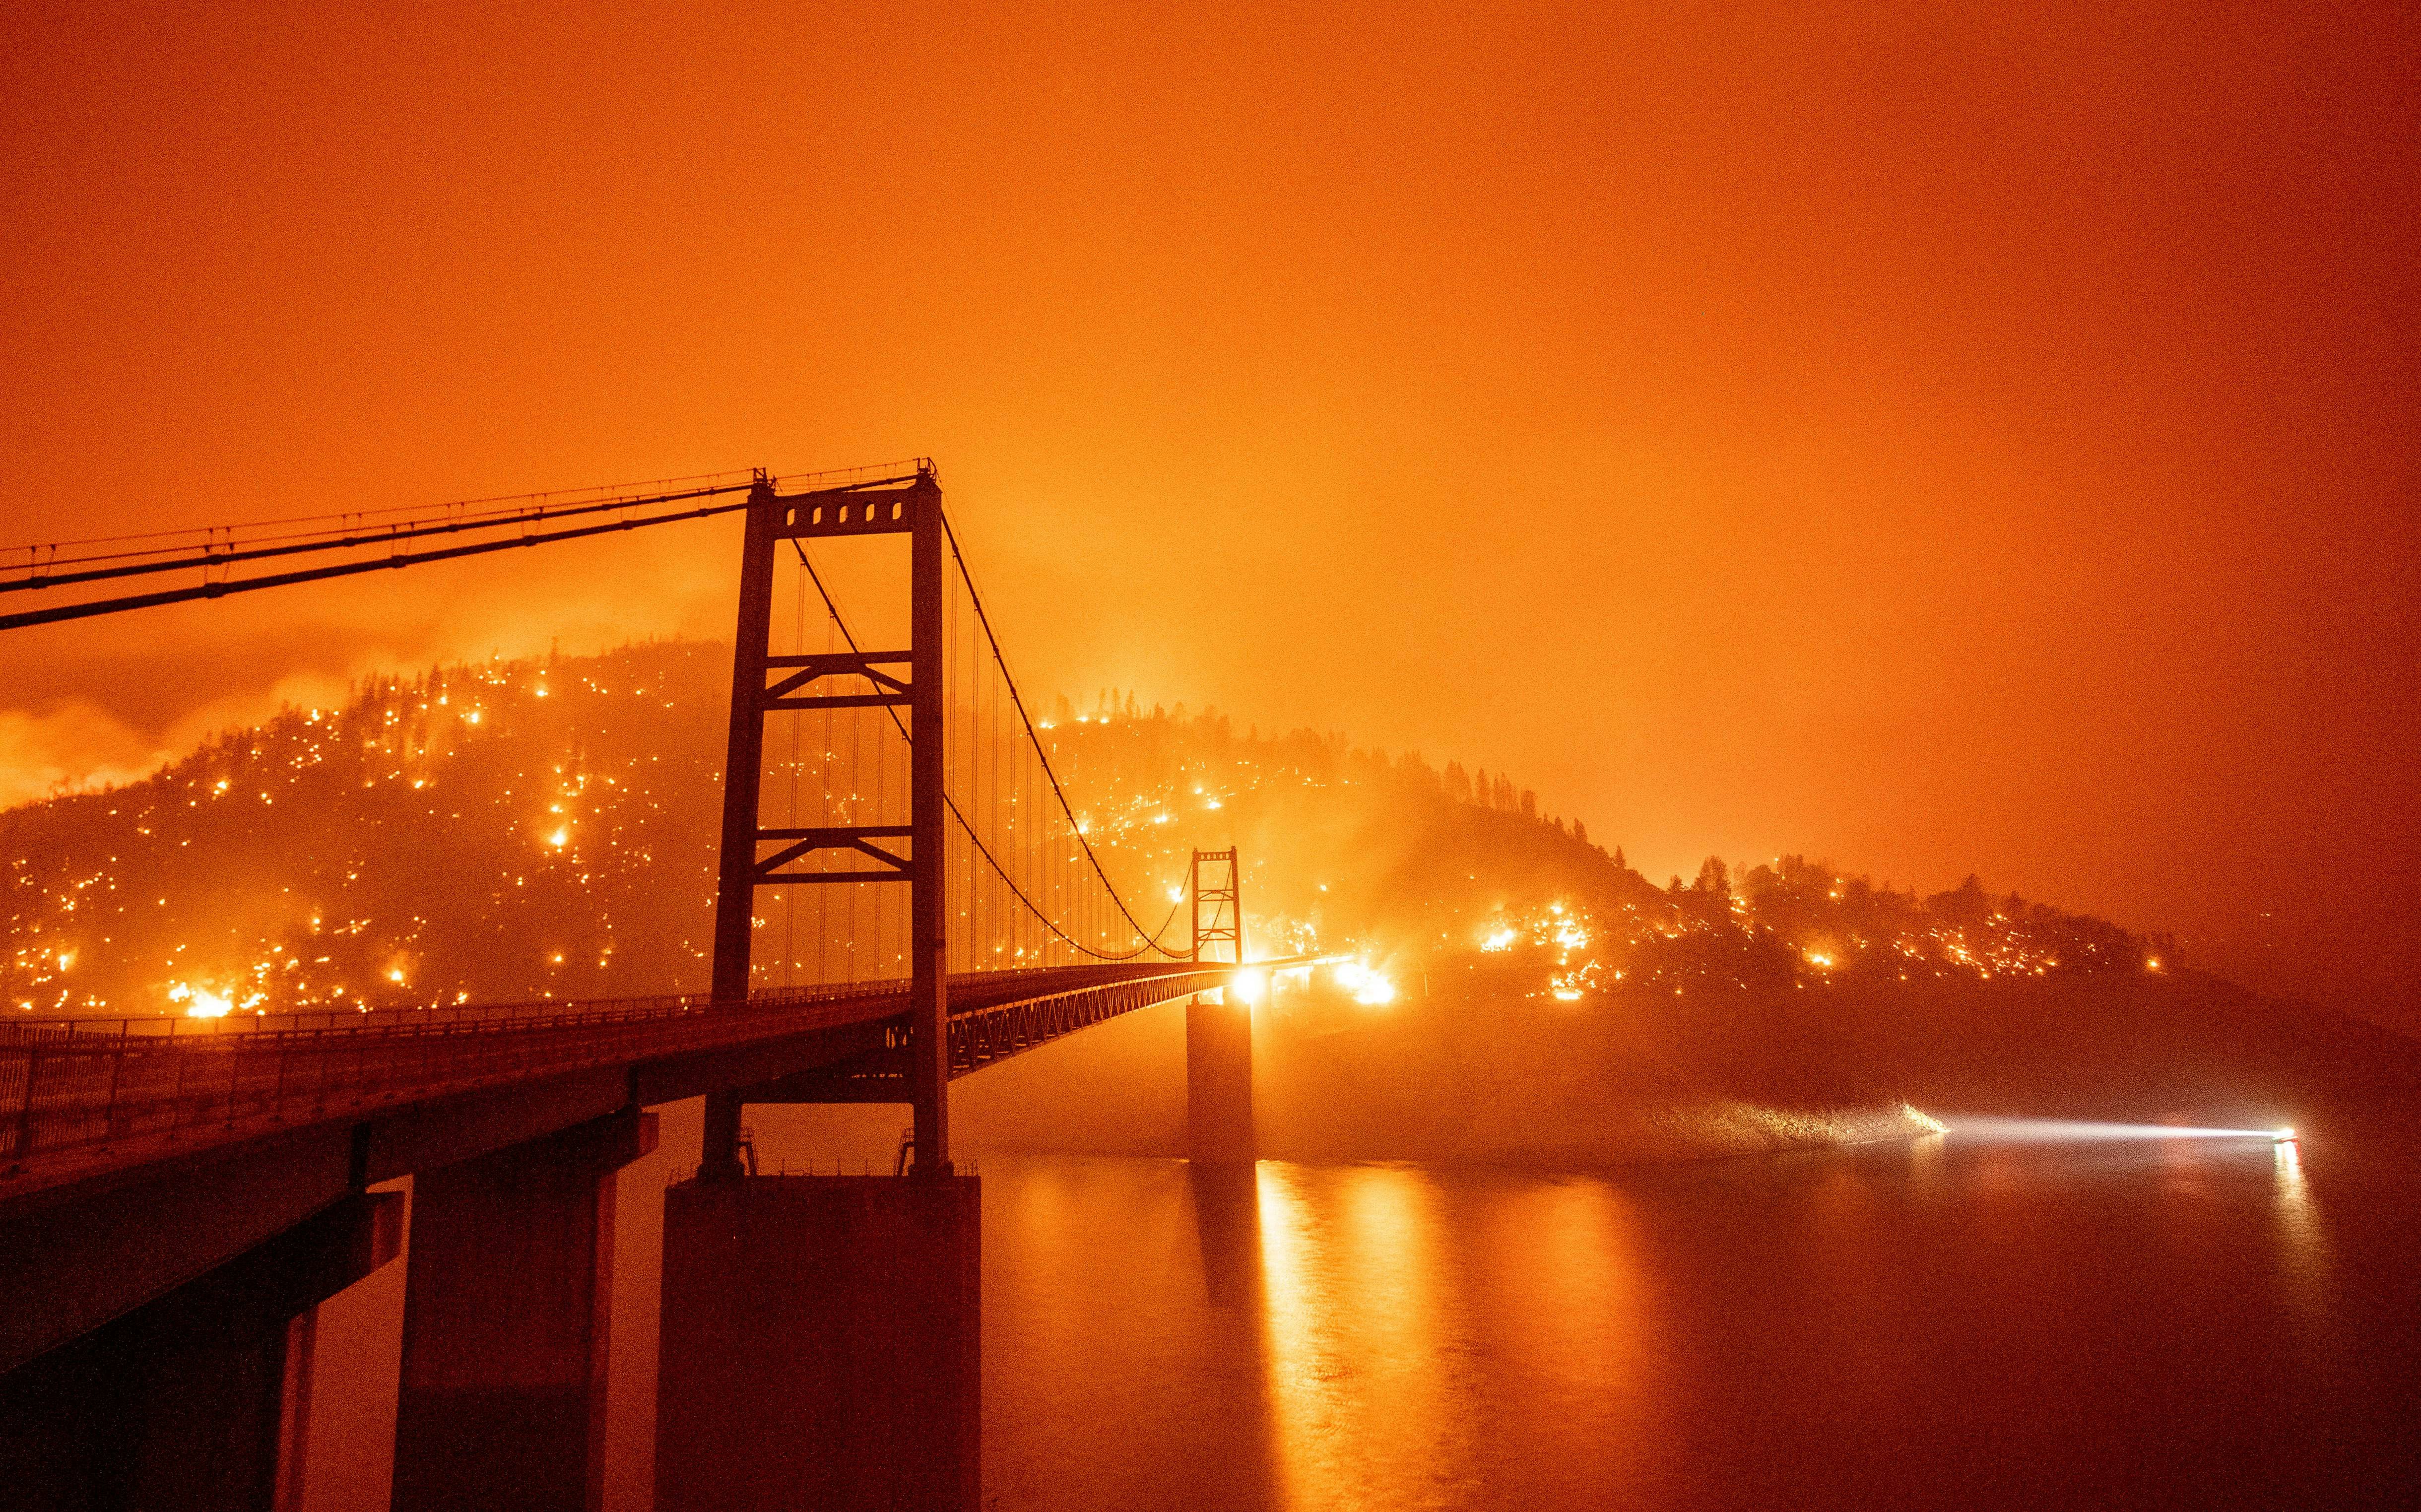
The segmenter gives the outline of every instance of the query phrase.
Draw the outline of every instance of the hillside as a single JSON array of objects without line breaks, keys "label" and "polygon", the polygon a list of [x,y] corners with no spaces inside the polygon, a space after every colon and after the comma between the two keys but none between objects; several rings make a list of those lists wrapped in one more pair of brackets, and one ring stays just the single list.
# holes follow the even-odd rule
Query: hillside
[{"label": "hillside", "polygon": [[695,984],[711,926],[711,903],[728,655],[703,646],[643,646],[593,659],[457,667],[365,685],[341,709],[290,709],[262,727],[231,732],[146,780],[109,792],[64,797],[0,814],[0,851],[8,867],[0,990],[19,1012],[141,1014],[231,1004],[237,1011],[657,992]]},{"label": "hillside", "polygon": [[[457,666],[367,685],[340,709],[289,710],[264,726],[228,734],[146,780],[108,792],[62,797],[0,813],[0,850],[8,866],[0,1000],[27,1014],[189,1012],[198,998],[248,1010],[662,992],[701,986],[711,913],[727,659],[713,646],[649,644],[590,658]],[[1188,848],[1239,845],[1257,949],[1364,949],[1382,959],[1492,954],[1567,993],[1647,985],[2138,970],[2151,947],[2110,926],[1970,888],[1921,902],[1788,857],[1733,880],[1712,860],[1694,882],[1658,889],[1499,774],[1365,752],[1311,732],[1237,734],[1224,716],[1133,709],[1053,719],[1045,736],[1094,842],[1130,896],[1146,896],[1179,875]]]},{"label": "hillside", "polygon": [[[1306,1154],[1597,1160],[1674,1148],[1751,1146],[1897,1129],[1898,1106],[2154,1117],[2225,1104],[2267,1119],[2351,1081],[2383,1092],[2421,1087],[2415,1046],[2351,1021],[2268,1003],[2184,968],[2167,943],[1969,883],[1925,898],[1790,855],[1655,884],[1504,774],[1364,751],[1331,734],[1239,732],[1219,713],[1145,709],[1106,693],[1084,714],[1060,699],[1043,738],[1096,846],[1131,896],[1155,896],[1193,847],[1242,847],[1250,943],[1258,954],[1351,950],[1394,986],[1383,1007],[1328,992],[1282,992],[1259,1014],[1263,1127],[1273,1148]],[[230,1011],[643,994],[704,986],[728,654],[711,645],[632,646],[601,657],[466,665],[363,686],[342,709],[300,710],[226,736],[141,783],[0,813],[8,886],[0,903],[0,1000],[23,1016]],[[1042,1098],[1043,1075],[1009,1066],[969,1086],[970,1115],[1008,1141],[1078,1147],[1164,1148],[1173,1137],[1164,1026],[1127,1024],[1044,1052],[1055,1084],[1086,1095]]]}]

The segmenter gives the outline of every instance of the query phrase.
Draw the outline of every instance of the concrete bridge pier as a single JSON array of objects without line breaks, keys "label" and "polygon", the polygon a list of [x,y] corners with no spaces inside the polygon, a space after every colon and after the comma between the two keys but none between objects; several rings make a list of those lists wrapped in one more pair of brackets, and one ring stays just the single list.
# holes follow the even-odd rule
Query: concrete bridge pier
[{"label": "concrete bridge pier", "polygon": [[518,1512],[586,1512],[600,1504],[616,1172],[655,1146],[655,1116],[629,1109],[416,1176],[414,1185],[392,1499],[394,1512],[509,1507]]},{"label": "concrete bridge pier", "polygon": [[1186,1008],[1189,1154],[1195,1164],[1249,1165],[1257,1157],[1252,1095],[1252,1008],[1233,988],[1195,995]]},{"label": "concrete bridge pier", "polygon": [[400,1193],[351,1194],[208,1272],[0,1378],[0,1504],[79,1512],[273,1512],[297,1504],[309,1397],[313,1324],[318,1304],[395,1256],[402,1236]]},{"label": "concrete bridge pier", "polygon": [[685,1181],[666,1192],[657,1421],[657,1512],[774,1512],[807,1506],[836,1512],[914,1507],[940,1512],[975,1512],[979,1504],[979,1186],[975,1176],[757,1177]]}]

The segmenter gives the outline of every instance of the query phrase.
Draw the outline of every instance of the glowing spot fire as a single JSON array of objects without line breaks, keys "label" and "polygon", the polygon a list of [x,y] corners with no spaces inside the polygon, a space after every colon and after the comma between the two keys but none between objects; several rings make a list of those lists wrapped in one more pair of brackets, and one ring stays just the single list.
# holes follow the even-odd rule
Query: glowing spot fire
[{"label": "glowing spot fire", "polygon": [[1393,1001],[1396,995],[1395,989],[1385,976],[1358,961],[1345,961],[1335,967],[1336,980],[1358,1003],[1367,1005],[1381,1005]]},{"label": "glowing spot fire", "polygon": [[231,996],[180,982],[171,986],[167,995],[171,1002],[186,1004],[186,1016],[197,1019],[211,1019],[226,1017],[234,1005]]}]

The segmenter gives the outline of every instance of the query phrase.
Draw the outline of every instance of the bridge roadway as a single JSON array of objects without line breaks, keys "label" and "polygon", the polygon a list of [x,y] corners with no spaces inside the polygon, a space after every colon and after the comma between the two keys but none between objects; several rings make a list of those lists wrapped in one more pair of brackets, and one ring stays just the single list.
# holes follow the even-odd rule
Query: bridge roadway
[{"label": "bridge roadway", "polygon": [[[742,1088],[753,1101],[904,1101],[908,982],[900,980],[756,991],[742,1004],[693,996],[191,1020],[117,1020],[0,1024],[0,1373],[223,1264],[365,1187],[483,1155],[624,1111]],[[952,1078],[1110,1017],[1226,983],[1234,966],[1183,961],[955,974],[949,985]]]}]

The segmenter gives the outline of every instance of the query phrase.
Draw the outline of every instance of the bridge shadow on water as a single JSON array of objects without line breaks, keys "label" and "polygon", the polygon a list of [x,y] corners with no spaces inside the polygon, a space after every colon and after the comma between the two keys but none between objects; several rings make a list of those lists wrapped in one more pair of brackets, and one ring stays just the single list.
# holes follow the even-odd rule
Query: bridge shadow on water
[{"label": "bridge shadow on water", "polygon": [[1180,1505],[1240,1512],[1289,1505],[1280,1452],[1259,1179],[1254,1165],[1057,1156],[985,1161],[985,1505],[1098,1509]]},{"label": "bridge shadow on water", "polygon": [[1257,1175],[1255,1165],[1188,1163],[1187,1176],[1192,1193],[1206,1295],[1211,1308],[1257,1316],[1266,1304]]}]

